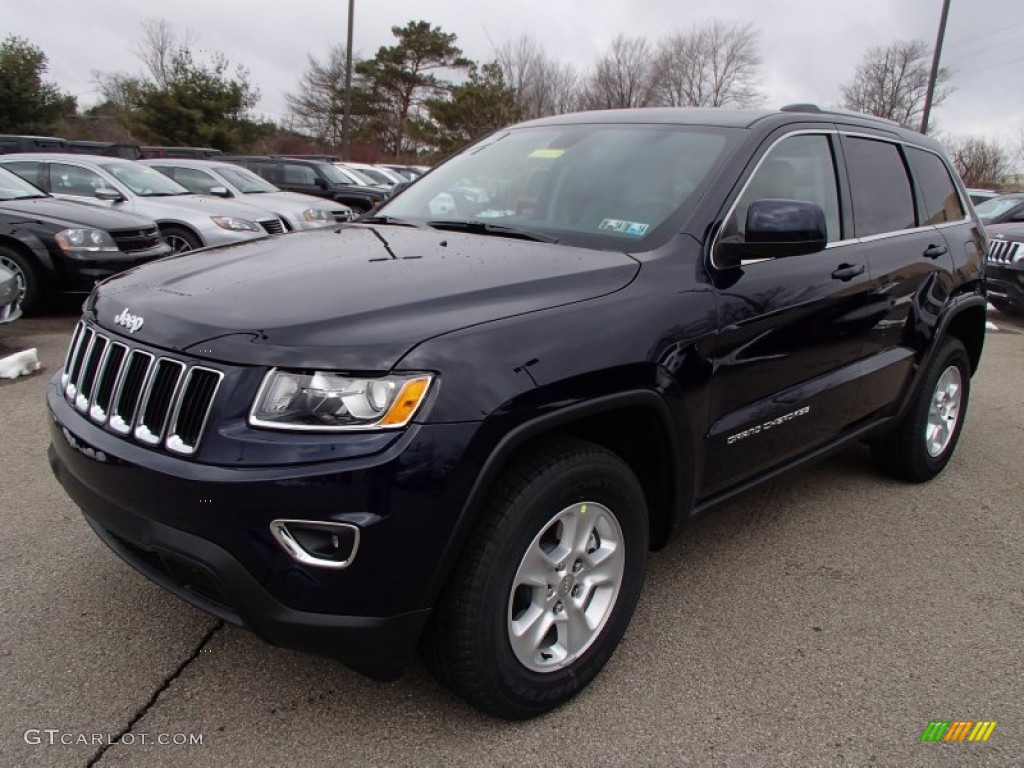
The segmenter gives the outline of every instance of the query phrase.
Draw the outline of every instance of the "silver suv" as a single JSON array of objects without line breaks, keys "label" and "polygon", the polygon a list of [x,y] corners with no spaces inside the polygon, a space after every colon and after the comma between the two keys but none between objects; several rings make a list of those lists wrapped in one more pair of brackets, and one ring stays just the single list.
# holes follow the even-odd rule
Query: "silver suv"
[{"label": "silver suv", "polygon": [[164,158],[142,161],[197,194],[234,198],[272,211],[282,219],[290,230],[314,229],[353,219],[352,209],[342,204],[309,195],[284,191],[246,168],[216,160]]},{"label": "silver suv", "polygon": [[0,159],[0,165],[59,198],[94,204],[141,215],[156,222],[162,235],[176,253],[208,246],[221,245],[260,238],[286,231],[281,218],[266,209],[213,197],[194,195],[189,190],[160,173],[137,162],[114,158],[51,153],[8,155]]}]

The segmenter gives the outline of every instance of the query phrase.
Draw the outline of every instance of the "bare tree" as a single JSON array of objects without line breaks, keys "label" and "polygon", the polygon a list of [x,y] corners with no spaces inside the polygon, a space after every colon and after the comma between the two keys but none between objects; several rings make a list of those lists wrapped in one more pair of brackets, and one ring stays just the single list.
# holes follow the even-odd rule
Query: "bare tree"
[{"label": "bare tree", "polygon": [[688,31],[677,31],[662,40],[658,46],[656,72],[658,102],[669,106],[686,107],[751,107],[762,101],[758,88],[759,69],[762,61],[759,49],[760,32],[753,23],[727,23],[716,19],[701,25],[696,25]]},{"label": "bare tree", "polygon": [[296,92],[285,94],[293,127],[303,133],[327,144],[340,145],[342,138],[342,128],[345,99],[346,50],[342,45],[333,45],[328,50],[326,57],[322,61],[311,54],[308,55],[308,66],[302,75]]},{"label": "bare tree", "polygon": [[962,137],[945,140],[946,148],[953,163],[967,187],[997,187],[1010,170],[1011,161],[1008,152],[998,143],[979,137]]},{"label": "bare tree", "polygon": [[645,38],[629,38],[619,35],[613,40],[609,49],[598,61],[586,85],[584,102],[587,109],[614,109],[652,106],[656,101],[656,83],[658,79],[656,69],[656,57]]},{"label": "bare tree", "polygon": [[[845,108],[893,120],[906,126],[917,127],[920,123],[926,97],[930,73],[931,51],[927,44],[919,40],[911,41],[898,41],[888,46],[871,47],[858,66],[852,81],[842,86]],[[944,67],[939,69],[932,104],[933,108],[939,106],[954,91],[948,84],[951,74],[950,70]]]},{"label": "bare tree", "polygon": [[142,36],[135,49],[136,57],[144,64],[152,79],[158,86],[163,87],[167,82],[174,54],[182,49],[191,49],[196,43],[195,34],[188,28],[180,32],[165,18],[151,18],[142,22]]},{"label": "bare tree", "polygon": [[495,58],[502,71],[506,83],[515,91],[517,103],[523,119],[531,119],[574,111],[580,108],[579,95],[579,75],[571,64],[558,62],[548,56],[532,36],[525,35],[515,40],[508,41],[496,48]]}]

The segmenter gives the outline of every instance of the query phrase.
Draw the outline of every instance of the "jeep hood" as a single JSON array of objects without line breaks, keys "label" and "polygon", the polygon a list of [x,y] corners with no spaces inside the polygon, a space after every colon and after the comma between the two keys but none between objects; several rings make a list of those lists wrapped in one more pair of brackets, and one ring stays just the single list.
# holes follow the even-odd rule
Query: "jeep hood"
[{"label": "jeep hood", "polygon": [[[153,345],[232,363],[372,371],[389,370],[411,347],[429,338],[476,324],[605,295],[625,287],[637,273],[640,264],[626,254],[497,237],[390,226],[358,226],[310,231],[162,259],[112,278],[97,287],[86,313],[108,330]],[[113,320],[124,311],[143,320],[133,333]]]}]

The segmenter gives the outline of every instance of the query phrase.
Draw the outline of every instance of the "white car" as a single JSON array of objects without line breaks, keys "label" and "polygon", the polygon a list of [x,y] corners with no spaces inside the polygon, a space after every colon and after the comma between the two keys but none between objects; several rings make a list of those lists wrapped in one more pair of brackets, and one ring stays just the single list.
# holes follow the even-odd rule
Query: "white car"
[{"label": "white car", "polygon": [[309,195],[283,191],[255,173],[243,167],[216,160],[164,158],[139,161],[152,167],[197,194],[234,198],[272,211],[284,221],[288,229],[292,231],[330,226],[353,219],[352,209],[342,204]]}]

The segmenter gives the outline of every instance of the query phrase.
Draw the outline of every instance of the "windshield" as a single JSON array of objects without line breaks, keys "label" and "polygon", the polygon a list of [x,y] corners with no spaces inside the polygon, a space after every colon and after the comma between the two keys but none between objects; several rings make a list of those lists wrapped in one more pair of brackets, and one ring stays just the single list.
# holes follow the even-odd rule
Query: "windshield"
[{"label": "windshield", "polygon": [[46,193],[7,169],[0,168],[0,200],[10,200],[48,197]]},{"label": "windshield", "polygon": [[483,222],[535,233],[573,244],[619,250],[646,250],[667,238],[654,235],[665,224],[662,234],[688,214],[730,147],[743,133],[738,129],[685,126],[580,124],[522,128],[493,134],[426,174],[380,210],[381,215],[426,223]]},{"label": "windshield", "polygon": [[1024,203],[1024,198],[1018,197],[1003,196],[988,200],[975,206],[975,210],[982,221],[987,222],[994,220],[1018,206]]},{"label": "windshield", "polygon": [[131,190],[135,194],[145,197],[190,194],[188,189],[162,174],[153,168],[133,163],[102,164],[102,168]]},{"label": "windshield", "polygon": [[259,176],[246,169],[238,167],[222,166],[215,168],[216,172],[234,186],[243,194],[267,193],[280,191],[277,187]]}]

